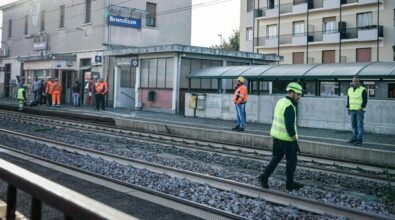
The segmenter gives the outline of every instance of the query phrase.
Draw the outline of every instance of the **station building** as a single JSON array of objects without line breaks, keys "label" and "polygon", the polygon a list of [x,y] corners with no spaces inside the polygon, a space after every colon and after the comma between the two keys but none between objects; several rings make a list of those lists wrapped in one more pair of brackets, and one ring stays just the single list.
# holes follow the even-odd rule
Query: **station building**
[{"label": "station building", "polygon": [[3,15],[3,26],[0,56],[0,97],[11,97],[15,95],[17,82],[22,82],[30,84],[34,77],[45,80],[50,77],[59,79],[64,87],[62,98],[63,102],[70,103],[71,99],[71,89],[73,81],[78,80],[84,84],[84,95],[81,100],[88,105],[88,84],[101,76],[109,81],[109,58],[104,56],[104,51],[114,48],[131,47],[145,47],[159,44],[176,44],[191,45],[191,10],[179,10],[174,14],[174,9],[185,8],[190,8],[193,0],[147,0],[136,1],[114,0],[59,0],[55,1],[49,0],[20,0],[1,7]]}]

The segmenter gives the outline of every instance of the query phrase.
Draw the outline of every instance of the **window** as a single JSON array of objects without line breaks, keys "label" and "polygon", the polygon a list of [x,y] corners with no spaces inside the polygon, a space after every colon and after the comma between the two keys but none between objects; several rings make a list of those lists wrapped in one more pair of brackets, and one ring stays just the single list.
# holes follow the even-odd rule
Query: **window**
[{"label": "window", "polygon": [[395,98],[395,83],[389,83],[388,86],[388,98]]},{"label": "window", "polygon": [[326,51],[322,51],[322,63],[324,64],[331,63],[335,63],[335,50],[324,50]]},{"label": "window", "polygon": [[9,20],[8,23],[8,38],[11,38],[12,36],[12,20]]},{"label": "window", "polygon": [[45,31],[45,11],[43,10],[42,9],[40,17],[41,19],[40,26],[40,30],[41,32]]},{"label": "window", "polygon": [[63,6],[60,6],[60,21],[59,28],[64,28],[64,23],[65,19],[64,21],[65,15],[65,5],[61,5]]},{"label": "window", "polygon": [[254,1],[252,0],[247,0],[247,12],[249,12],[253,11],[253,10],[254,4],[253,6]]},{"label": "window", "polygon": [[29,21],[28,17],[29,19],[28,15],[25,15],[24,24],[24,34],[27,35],[28,33],[28,22]]},{"label": "window", "polygon": [[267,4],[268,8],[269,9],[273,9],[277,7],[278,3],[277,1],[279,0],[268,0]]},{"label": "window", "polygon": [[91,58],[84,58],[86,59],[81,59],[80,62],[80,66],[83,67],[90,66],[91,64]]},{"label": "window", "polygon": [[293,23],[293,36],[304,36],[304,21],[296,21],[294,22]]},{"label": "window", "polygon": [[120,87],[125,88],[134,88],[135,86],[136,68],[132,67],[129,65],[125,65],[121,66],[121,83]]},{"label": "window", "polygon": [[375,95],[376,83],[373,81],[364,81],[363,84],[367,91],[367,94],[369,98],[371,97],[375,97]]},{"label": "window", "polygon": [[91,0],[86,0],[85,15],[85,23],[90,23],[91,21]]},{"label": "window", "polygon": [[304,52],[293,52],[293,64],[304,64]]},{"label": "window", "polygon": [[253,40],[253,28],[247,28],[246,31],[246,40],[249,41]]},{"label": "window", "polygon": [[157,5],[154,3],[147,2],[146,5],[147,14],[146,17],[146,26],[155,27],[156,25],[156,9]]},{"label": "window", "polygon": [[339,83],[337,82],[321,82],[320,85],[320,96],[338,96],[340,94],[339,87]]},{"label": "window", "polygon": [[323,18],[323,32],[327,34],[332,33],[336,33],[336,17],[326,17],[328,18]]},{"label": "window", "polygon": [[159,59],[146,59],[142,60],[141,69],[140,87],[145,88],[172,88],[173,86],[174,58],[161,58]]},{"label": "window", "polygon": [[356,62],[371,62],[371,48],[357,48],[356,51]]},{"label": "window", "polygon": [[359,29],[368,28],[372,25],[372,14],[371,12],[367,12],[365,13],[358,13],[357,16],[357,26]]},{"label": "window", "polygon": [[277,25],[268,25],[267,28],[267,33],[266,33],[268,38],[273,38],[277,36]]}]

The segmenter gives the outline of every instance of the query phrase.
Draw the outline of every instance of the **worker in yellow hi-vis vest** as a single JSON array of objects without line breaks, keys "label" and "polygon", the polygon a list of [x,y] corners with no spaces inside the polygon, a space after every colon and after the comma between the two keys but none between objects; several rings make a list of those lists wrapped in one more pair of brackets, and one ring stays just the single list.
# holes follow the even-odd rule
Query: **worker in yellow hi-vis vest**
[{"label": "worker in yellow hi-vis vest", "polygon": [[23,111],[24,105],[27,100],[26,95],[26,84],[25,86],[22,82],[21,84],[20,82],[18,91],[17,95],[17,98],[19,106],[19,111]]},{"label": "worker in yellow hi-vis vest", "polygon": [[353,135],[349,143],[356,145],[360,145],[363,143],[364,131],[364,118],[365,110],[367,103],[367,92],[364,87],[360,85],[360,81],[358,77],[354,77],[352,81],[352,87],[348,88],[347,105],[348,112],[351,117],[352,131]]},{"label": "worker in yellow hi-vis vest", "polygon": [[297,152],[300,152],[298,143],[297,119],[297,114],[296,107],[303,90],[300,84],[293,82],[287,85],[286,91],[288,91],[288,95],[277,102],[274,112],[274,117],[270,133],[273,139],[273,155],[263,174],[259,176],[259,180],[263,188],[269,188],[268,181],[269,178],[278,164],[283,158],[285,154],[286,160],[286,189],[290,191],[299,189],[303,187],[303,185],[294,181],[294,174],[296,169],[297,159]]}]

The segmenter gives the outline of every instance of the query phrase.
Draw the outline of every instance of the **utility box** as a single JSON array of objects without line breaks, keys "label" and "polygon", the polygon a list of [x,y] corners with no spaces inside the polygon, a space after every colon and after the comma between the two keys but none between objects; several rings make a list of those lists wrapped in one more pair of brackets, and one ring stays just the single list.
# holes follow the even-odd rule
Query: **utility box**
[{"label": "utility box", "polygon": [[149,91],[148,94],[148,98],[147,96],[148,101],[152,102],[155,101],[155,97],[156,93],[155,91]]},{"label": "utility box", "polygon": [[190,109],[196,109],[197,105],[197,96],[195,95],[191,95],[189,101],[188,105]]},{"label": "utility box", "polygon": [[197,98],[197,109],[201,110],[205,109],[206,95],[198,95]]}]

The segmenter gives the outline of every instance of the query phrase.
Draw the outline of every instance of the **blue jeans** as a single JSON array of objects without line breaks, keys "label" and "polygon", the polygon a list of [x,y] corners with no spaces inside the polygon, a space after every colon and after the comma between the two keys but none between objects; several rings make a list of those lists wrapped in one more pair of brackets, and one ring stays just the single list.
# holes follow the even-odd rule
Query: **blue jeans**
[{"label": "blue jeans", "polygon": [[246,117],[245,108],[245,104],[239,104],[237,105],[236,106],[237,118],[237,122],[236,126],[241,127],[239,128],[244,128],[245,126],[245,119],[246,121],[245,115]]},{"label": "blue jeans", "polygon": [[38,91],[34,91],[34,101],[38,101],[38,95],[39,91],[37,90]]},{"label": "blue jeans", "polygon": [[73,93],[72,96],[73,94],[72,98],[73,96],[73,106],[77,107],[79,103],[79,95],[81,94],[77,93]]},{"label": "blue jeans", "polygon": [[356,140],[362,142],[363,142],[364,132],[364,121],[363,123],[364,117],[364,111],[359,111],[353,110],[350,112],[351,118],[352,129],[353,135],[352,140]]}]

